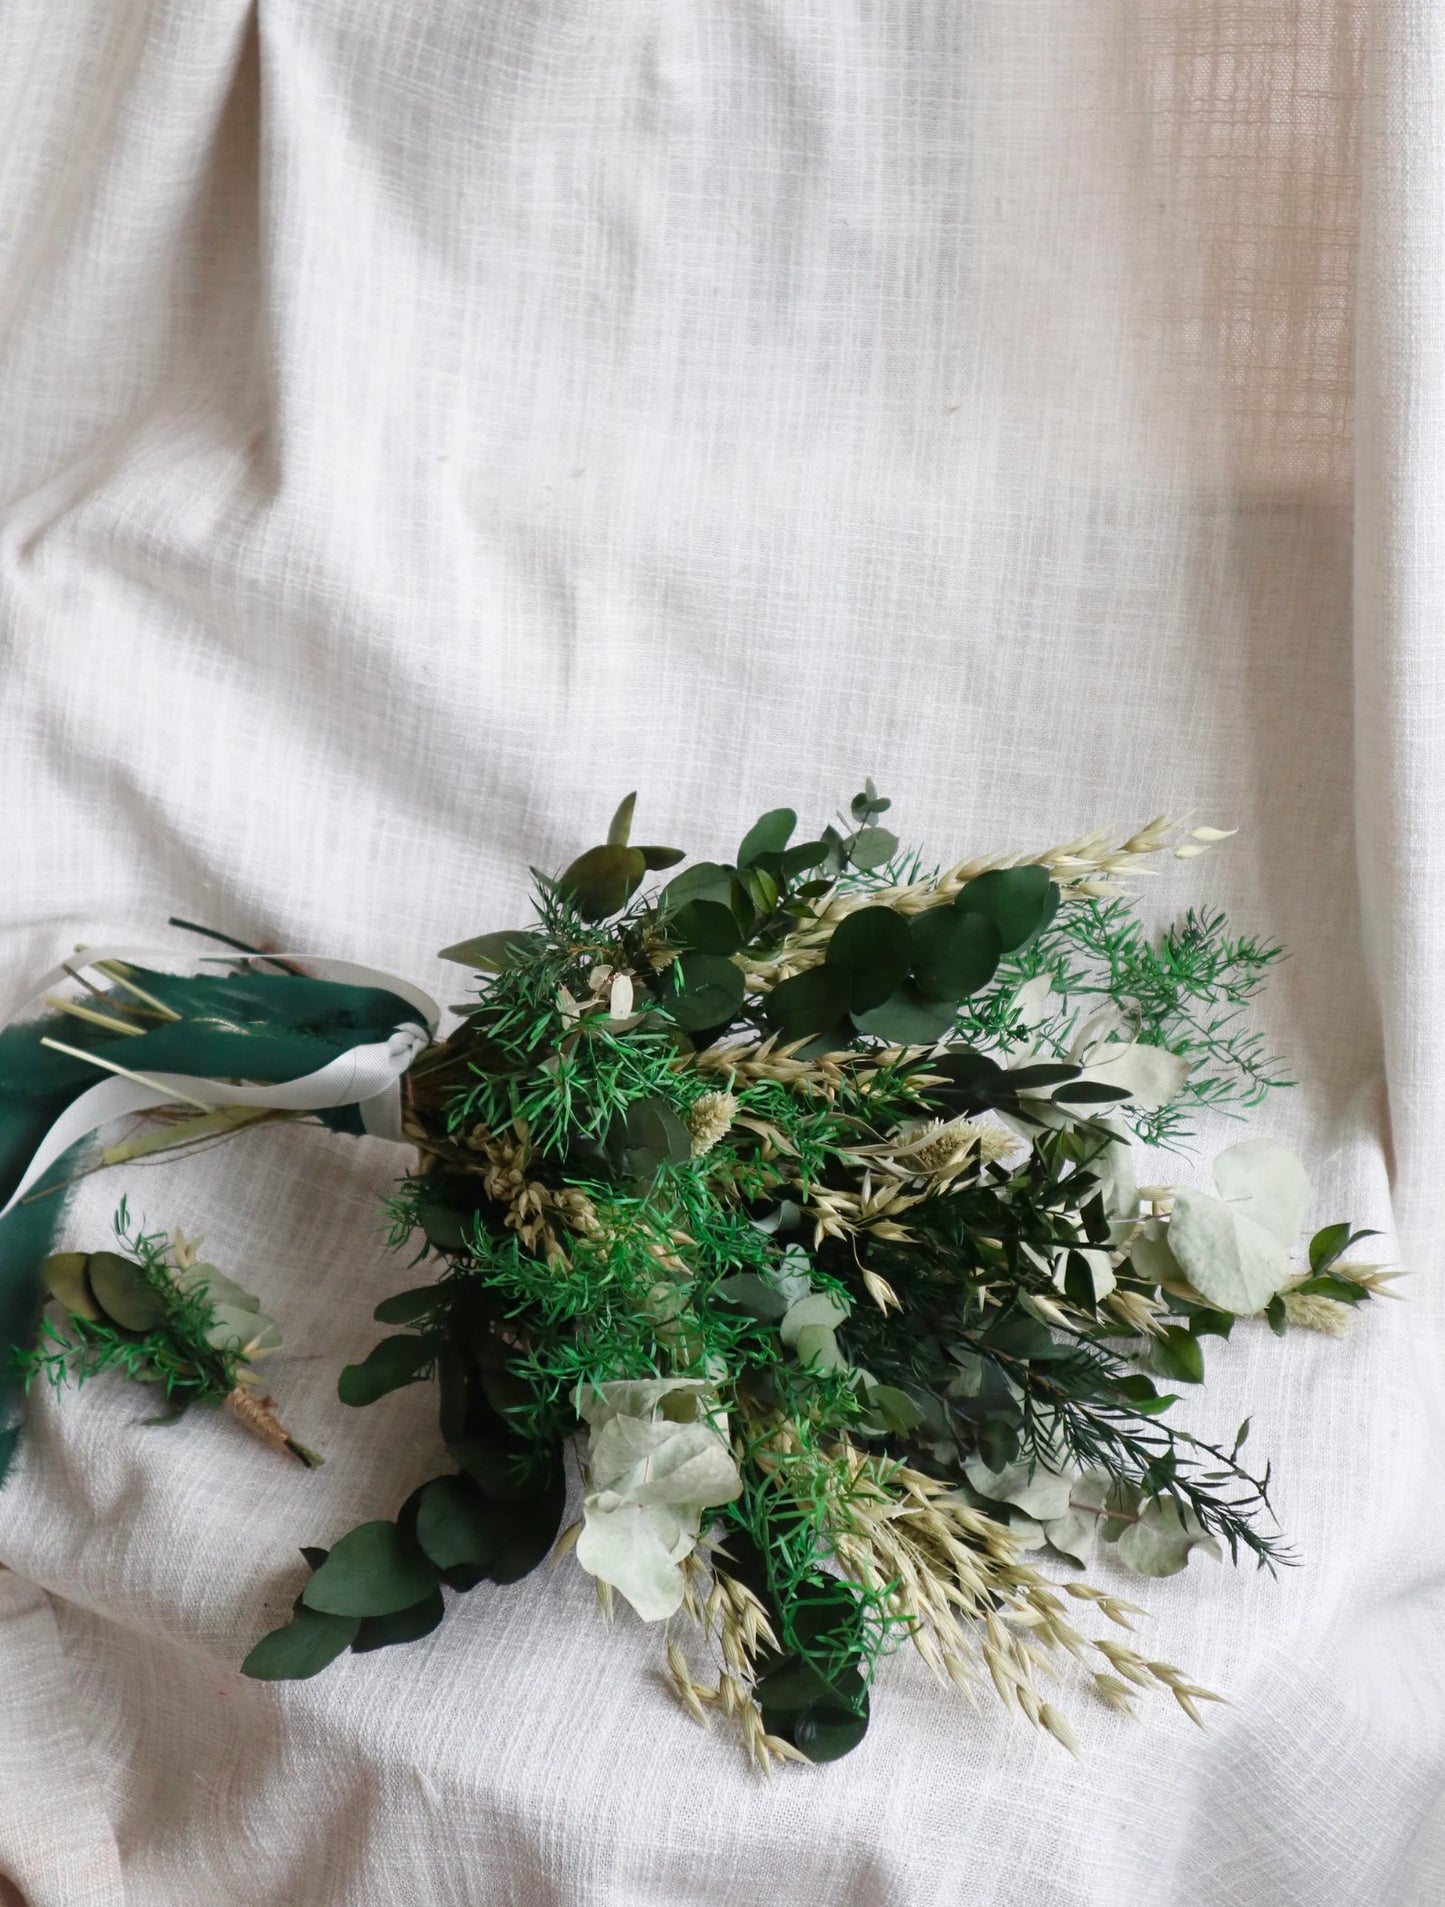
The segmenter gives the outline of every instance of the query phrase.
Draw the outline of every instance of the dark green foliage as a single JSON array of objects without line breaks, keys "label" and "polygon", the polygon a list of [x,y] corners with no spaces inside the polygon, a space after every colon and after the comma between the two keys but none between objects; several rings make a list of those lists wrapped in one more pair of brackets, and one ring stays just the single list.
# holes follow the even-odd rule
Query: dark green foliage
[{"label": "dark green foliage", "polygon": [[558,881],[558,891],[574,903],[582,919],[589,922],[601,921],[624,907],[649,870],[665,869],[683,858],[681,850],[656,847],[641,848],[628,846],[635,795],[626,796],[613,818],[606,843],[586,851],[568,866]]}]

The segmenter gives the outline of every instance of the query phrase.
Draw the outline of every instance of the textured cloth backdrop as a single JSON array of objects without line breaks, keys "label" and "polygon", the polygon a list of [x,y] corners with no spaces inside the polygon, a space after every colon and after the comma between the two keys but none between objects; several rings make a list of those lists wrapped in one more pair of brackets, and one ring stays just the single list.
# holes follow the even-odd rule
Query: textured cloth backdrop
[{"label": "textured cloth backdrop", "polygon": [[[1303,1567],[1278,1580],[1201,1565],[1150,1590],[1149,1647],[1234,1698],[1202,1734],[1158,1701],[1132,1726],[1076,1696],[1082,1762],[992,1708],[975,1716],[899,1657],[868,1740],[849,1761],[760,1783],[725,1730],[699,1733],[660,1686],[657,1636],[627,1617],[605,1638],[578,1571],[474,1593],[427,1642],[281,1688],[242,1681],[235,1665],[297,1589],[297,1547],[389,1510],[437,1461],[430,1399],[410,1392],[349,1415],[333,1385],[402,1269],[383,1251],[377,1199],[401,1156],[380,1143],[254,1135],[187,1166],[132,1170],[124,1187],[151,1222],[183,1225],[283,1318],[292,1349],[274,1375],[289,1420],[330,1458],[318,1475],[281,1465],[217,1418],[161,1433],[121,1385],[33,1402],[30,1439],[0,1511],[0,1869],[35,1907],[639,1907],[943,1907],[1426,1907],[1445,1896],[1440,1228],[1445,1221],[1445,752],[1445,12],[1432,0],[72,0],[11,0],[0,12],[0,594],[5,644],[0,796],[0,959],[11,996],[77,941],[155,936],[167,914],[383,965],[449,992],[435,947],[519,918],[529,861],[561,866],[635,784],[643,833],[715,855],[769,802],[823,814],[872,771],[905,828],[942,852],[1022,848],[1172,810],[1243,828],[1227,850],[1157,881],[1160,916],[1201,898],[1293,948],[1264,1015],[1302,1085],[1261,1121],[1312,1162],[1316,1217],[1378,1225],[1412,1277],[1342,1342],[1241,1329],[1194,1419],[1229,1434],[1248,1400]],[[98,1242],[120,1185],[92,1183],[71,1233]]]}]

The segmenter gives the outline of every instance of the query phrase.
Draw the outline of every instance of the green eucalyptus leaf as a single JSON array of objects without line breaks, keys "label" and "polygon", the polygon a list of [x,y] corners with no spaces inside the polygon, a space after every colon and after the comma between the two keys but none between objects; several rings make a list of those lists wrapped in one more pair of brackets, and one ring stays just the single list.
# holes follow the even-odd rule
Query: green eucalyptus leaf
[{"label": "green eucalyptus leaf", "polygon": [[426,1485],[419,1499],[416,1523],[416,1540],[429,1559],[442,1571],[464,1565],[487,1569],[498,1551],[496,1511],[465,1476],[443,1476]]},{"label": "green eucalyptus leaf", "polygon": [[793,1347],[802,1329],[820,1327],[832,1329],[846,1321],[849,1312],[831,1293],[817,1292],[803,1297],[789,1307],[780,1327],[780,1336],[784,1346]]},{"label": "green eucalyptus leaf", "polygon": [[103,1314],[90,1287],[87,1275],[88,1254],[74,1252],[51,1254],[44,1263],[42,1274],[47,1290],[68,1314],[99,1322]]},{"label": "green eucalyptus leaf", "polygon": [[669,932],[692,951],[725,957],[739,950],[743,942],[742,931],[731,908],[720,901],[706,898],[699,898],[686,903],[668,917]]},{"label": "green eucalyptus leaf", "polygon": [[740,1273],[721,1280],[715,1288],[716,1296],[763,1322],[779,1322],[788,1310],[788,1301],[778,1290],[754,1273]]},{"label": "green eucalyptus leaf", "polygon": [[827,947],[825,969],[847,980],[849,1009],[856,1014],[883,1005],[906,980],[912,956],[912,942],[907,920],[888,906],[870,906],[845,917],[835,929]]},{"label": "green eucalyptus leaf", "polygon": [[780,856],[780,874],[784,881],[790,882],[799,874],[821,866],[829,857],[829,844],[820,839],[788,847]]},{"label": "green eucalyptus leaf", "polygon": [[732,890],[734,870],[716,863],[700,862],[693,865],[677,876],[660,891],[659,905],[664,914],[670,917],[693,900],[704,899],[727,905]]},{"label": "green eucalyptus leaf", "polygon": [[847,1361],[838,1345],[834,1331],[825,1324],[803,1326],[796,1334],[793,1347],[800,1364],[823,1373],[847,1369]]},{"label": "green eucalyptus leaf", "polygon": [[1116,1547],[1118,1560],[1137,1573],[1152,1577],[1163,1577],[1182,1572],[1195,1550],[1220,1561],[1220,1549],[1217,1541],[1205,1532],[1190,1512],[1182,1516],[1172,1498],[1144,1501],[1139,1512],[1139,1520],[1126,1526],[1119,1535]]},{"label": "green eucalyptus leaf", "polygon": [[537,1486],[535,1474],[526,1467],[529,1446],[480,1431],[471,1431],[449,1441],[447,1450],[484,1497],[490,1501],[509,1502],[534,1494]]},{"label": "green eucalyptus leaf", "polygon": [[205,1343],[212,1348],[224,1352],[258,1355],[279,1349],[282,1342],[281,1332],[275,1322],[259,1312],[221,1302],[211,1304],[211,1322],[205,1333]]},{"label": "green eucalyptus leaf", "polygon": [[899,838],[887,829],[873,826],[860,828],[848,845],[848,858],[854,867],[861,871],[872,871],[887,864],[899,850]]},{"label": "green eucalyptus leaf", "polygon": [[895,1045],[910,1046],[931,1046],[947,1036],[956,1023],[957,1011],[954,1003],[926,999],[909,984],[905,984],[879,1006],[853,1015],[854,1025],[863,1033]]},{"label": "green eucalyptus leaf", "polygon": [[263,1636],[246,1656],[240,1672],[253,1679],[268,1680],[307,1679],[324,1669],[355,1641],[359,1626],[359,1618],[328,1613],[300,1606],[289,1623]]},{"label": "green eucalyptus leaf", "polygon": [[432,1632],[442,1621],[445,1611],[441,1589],[437,1587],[411,1607],[385,1615],[360,1619],[352,1646],[353,1652],[360,1653],[417,1640]]},{"label": "green eucalyptus leaf", "polygon": [[391,1295],[378,1303],[372,1314],[376,1322],[394,1325],[412,1324],[427,1316],[446,1300],[449,1288],[446,1284],[431,1284]]},{"label": "green eucalyptus leaf", "polygon": [[1016,1309],[1003,1313],[989,1329],[981,1345],[985,1351],[1033,1362],[1047,1362],[1068,1354],[1068,1347],[1059,1344],[1043,1323]]},{"label": "green eucalyptus leaf", "polygon": [[565,1477],[560,1457],[554,1453],[550,1469],[543,1477],[533,1477],[527,1496],[497,1506],[498,1549],[488,1572],[494,1582],[504,1585],[521,1579],[544,1561],[556,1540],[566,1503]]},{"label": "green eucalyptus leaf", "polygon": [[782,981],[766,996],[765,1007],[769,1020],[785,1043],[828,1031],[838,1025],[847,1013],[850,987],[847,976],[825,965],[810,969]]},{"label": "green eucalyptus leaf", "polygon": [[680,1164],[691,1156],[691,1133],[682,1118],[667,1101],[654,1095],[633,1102],[608,1135],[608,1149],[617,1159],[622,1176],[632,1179],[649,1179],[665,1164]]},{"label": "green eucalyptus leaf", "polygon": [[585,921],[600,921],[620,911],[639,885],[646,870],[646,861],[641,851],[625,846],[608,844],[590,849],[573,861],[559,878],[558,889],[569,896]]},{"label": "green eucalyptus leaf", "polygon": [[959,911],[984,914],[998,927],[1003,952],[1013,952],[1051,919],[1059,903],[1059,890],[1046,867],[1026,866],[986,872],[963,885],[955,903]]},{"label": "green eucalyptus leaf", "polygon": [[305,1607],[331,1614],[362,1617],[388,1615],[414,1606],[436,1587],[436,1570],[415,1541],[407,1538],[394,1522],[374,1521],[359,1526],[340,1539],[306,1585],[301,1595]]},{"label": "green eucalyptus leaf", "polygon": [[992,979],[1003,949],[998,924],[982,914],[961,912],[955,908],[940,907],[914,915],[910,926],[912,971],[915,987],[928,999],[958,1001],[977,991]]},{"label": "green eucalyptus leaf", "polygon": [[864,1385],[864,1395],[868,1408],[878,1416],[890,1432],[905,1436],[924,1422],[924,1412],[907,1392],[897,1387],[869,1381]]},{"label": "green eucalyptus leaf", "polygon": [[735,1015],[744,998],[745,984],[741,970],[731,961],[721,955],[699,952],[684,954],[677,963],[680,990],[666,1001],[668,1010],[676,1024],[688,1031],[706,1031],[724,1025]]},{"label": "green eucalyptus leaf", "polygon": [[340,1402],[355,1407],[369,1405],[388,1393],[415,1382],[437,1356],[437,1340],[423,1335],[407,1334],[387,1338],[378,1343],[361,1363],[346,1365],[340,1375],[337,1388]]},{"label": "green eucalyptus leaf", "polygon": [[141,1264],[113,1252],[102,1251],[90,1254],[86,1270],[92,1294],[105,1315],[122,1329],[143,1334],[164,1326],[168,1315],[163,1295],[152,1282]]},{"label": "green eucalyptus leaf", "polygon": [[850,1666],[827,1679],[807,1661],[794,1656],[759,1681],[756,1692],[767,1731],[788,1740],[816,1763],[840,1758],[856,1747],[866,1733],[869,1717],[868,1691],[858,1670]]},{"label": "green eucalyptus leaf", "polygon": [[796,812],[788,808],[780,808],[766,812],[747,832],[738,850],[738,865],[740,869],[749,867],[763,854],[781,854],[786,848],[797,822]]}]

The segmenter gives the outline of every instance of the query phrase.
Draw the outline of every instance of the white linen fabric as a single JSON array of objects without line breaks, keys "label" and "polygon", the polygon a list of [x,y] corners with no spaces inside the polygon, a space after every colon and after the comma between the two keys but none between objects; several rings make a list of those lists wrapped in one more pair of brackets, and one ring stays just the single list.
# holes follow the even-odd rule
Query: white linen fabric
[{"label": "white linen fabric", "polygon": [[[1028,848],[1172,809],[1243,830],[1227,848],[1157,881],[1156,913],[1213,905],[1293,949],[1262,1014],[1301,1082],[1254,1117],[1311,1162],[1318,1222],[1374,1224],[1410,1278],[1341,1342],[1240,1327],[1189,1417],[1227,1436],[1248,1407],[1302,1566],[1277,1580],[1204,1564],[1148,1590],[1147,1646],[1232,1698],[1202,1734],[1160,1701],[1130,1725],[1069,1690],[1082,1760],[991,1708],[974,1715],[903,1656],[884,1667],[868,1740],[844,1763],[758,1781],[724,1728],[699,1733],[661,1687],[659,1636],[626,1616],[606,1635],[574,1567],[462,1598],[434,1637],[284,1688],[244,1682],[235,1667],[300,1585],[298,1547],[390,1511],[439,1460],[431,1398],[417,1389],[347,1413],[334,1375],[373,1342],[372,1305],[405,1275],[385,1250],[379,1200],[403,1155],[381,1142],[259,1132],[190,1162],[88,1180],[66,1235],[96,1246],[121,1189],[152,1224],[182,1225],[284,1321],[290,1351],[273,1369],[288,1422],[329,1460],[307,1475],[202,1413],[163,1433],[123,1385],[31,1400],[29,1439],[0,1506],[0,1872],[33,1907],[393,1907],[708,1907],[831,1902],[850,1907],[1424,1907],[1445,1897],[1445,1530],[1439,1509],[1445,1126],[1445,668],[1445,12],[1426,0],[259,0],[12,0],[0,13],[0,614],[0,977],[11,996],[79,941],[154,935],[169,913],[377,964],[457,998],[434,948],[523,917],[529,861],[555,868],[594,839],[634,785],[645,837],[720,854],[765,805],[823,816],[872,772],[904,831],[943,853]],[[1203,1184],[1222,1123],[1183,1171]]]}]

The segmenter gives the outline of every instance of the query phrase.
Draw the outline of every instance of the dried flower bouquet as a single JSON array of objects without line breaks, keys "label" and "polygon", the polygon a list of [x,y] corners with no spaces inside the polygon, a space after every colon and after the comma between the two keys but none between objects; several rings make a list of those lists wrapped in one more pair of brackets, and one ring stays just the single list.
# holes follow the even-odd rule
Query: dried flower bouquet
[{"label": "dried flower bouquet", "polygon": [[[1116,1637],[1088,1638],[1070,1618],[1089,1607],[1124,1629],[1135,1606],[1075,1576],[1101,1553],[1145,1577],[1180,1571],[1194,1552],[1278,1561],[1267,1479],[1243,1458],[1248,1422],[1227,1447],[1205,1443],[1171,1421],[1179,1387],[1204,1381],[1204,1342],[1245,1318],[1334,1332],[1386,1275],[1343,1259],[1361,1234],[1333,1223],[1294,1258],[1312,1194],[1295,1155],[1271,1138],[1244,1138],[1214,1160],[1215,1191],[1135,1182],[1130,1139],[1177,1149],[1201,1108],[1252,1108],[1284,1080],[1243,1016],[1280,952],[1197,913],[1155,942],[1140,927],[1127,880],[1144,855],[1203,853],[1220,833],[1155,822],[1117,847],[1097,834],[1033,857],[996,857],[931,872],[898,845],[870,782],[836,825],[799,844],[791,810],[762,815],[728,864],[703,862],[645,888],[680,852],[632,845],[630,796],[601,844],[537,886],[534,922],[447,949],[480,978],[453,1031],[436,1039],[412,993],[324,979],[249,954],[199,981],[107,961],[85,999],[0,1033],[0,1195],[12,1190],[41,1129],[98,1068],[155,1086],[157,1070],[280,1083],[402,1029],[399,1131],[417,1157],[391,1202],[392,1243],[427,1264],[423,1279],[376,1308],[391,1334],[339,1378],[342,1402],[362,1407],[407,1384],[435,1381],[446,1468],[388,1515],[303,1552],[310,1569],[289,1622],[255,1644],[245,1672],[276,1680],[316,1674],[341,1653],[416,1640],[443,1619],[447,1593],[512,1581],[569,1548],[610,1612],[617,1596],[667,1630],[667,1673],[690,1712],[735,1717],[757,1765],[846,1754],[864,1735],[879,1660],[904,1642],[964,1691],[990,1681],[1003,1701],[1071,1747],[1070,1725],[1039,1689],[1051,1656],[1077,1657],[1111,1707],[1160,1688],[1196,1720],[1209,1692]],[[71,1323],[32,1343],[34,1278],[80,1150],[67,1152],[0,1221],[15,1372],[63,1377],[79,1326],[51,1260],[50,1286]],[[173,1148],[303,1110],[278,1098],[222,1107],[193,1081],[190,1111],[105,1156]],[[248,1350],[194,1307],[234,1305],[237,1287],[183,1278],[191,1341]],[[565,1531],[567,1454],[585,1441],[580,1515]],[[355,1108],[311,1098],[308,1116],[360,1131]],[[137,1259],[153,1284],[177,1276],[155,1240]]]}]

